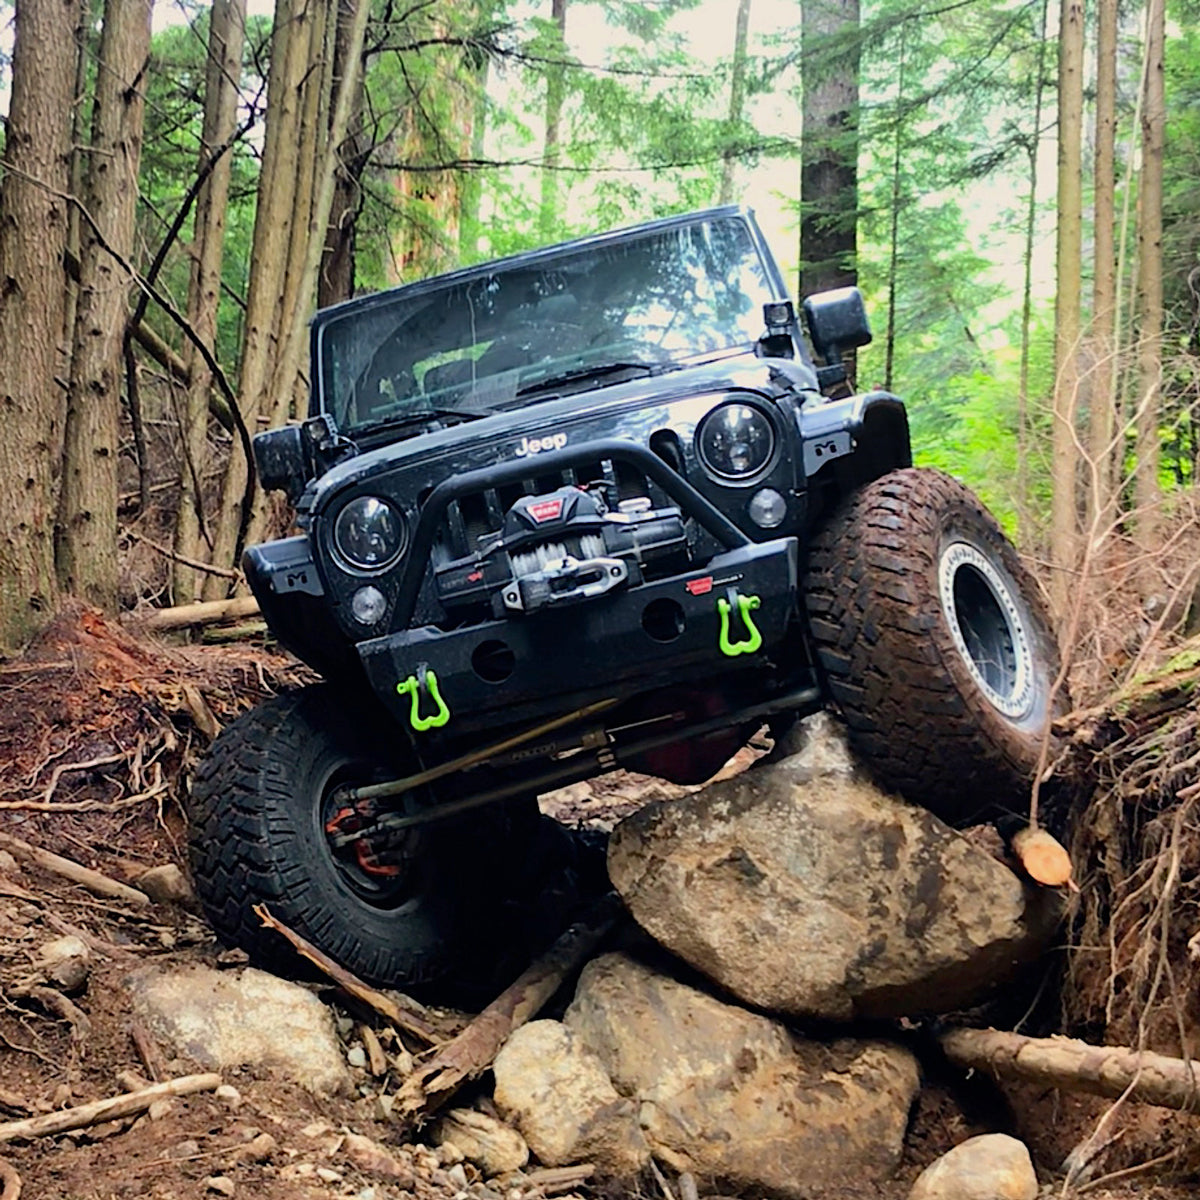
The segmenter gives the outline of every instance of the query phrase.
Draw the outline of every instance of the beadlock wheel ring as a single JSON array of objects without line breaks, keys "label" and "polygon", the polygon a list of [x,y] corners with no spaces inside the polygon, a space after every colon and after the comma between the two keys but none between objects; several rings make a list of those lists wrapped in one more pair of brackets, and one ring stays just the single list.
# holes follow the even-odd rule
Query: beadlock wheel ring
[{"label": "beadlock wheel ring", "polygon": [[1018,602],[1010,585],[976,546],[962,541],[947,543],[939,558],[938,579],[940,601],[954,644],[978,688],[993,707],[1012,721],[1021,721],[1031,713],[1036,701],[1033,653]]}]

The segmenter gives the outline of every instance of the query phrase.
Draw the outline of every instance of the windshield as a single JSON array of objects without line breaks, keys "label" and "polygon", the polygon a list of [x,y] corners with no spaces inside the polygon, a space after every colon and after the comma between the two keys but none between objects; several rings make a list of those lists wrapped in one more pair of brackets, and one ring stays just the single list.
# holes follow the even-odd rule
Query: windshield
[{"label": "windshield", "polygon": [[602,244],[580,245],[462,277],[397,290],[390,302],[333,317],[318,333],[325,404],[343,430],[435,412],[479,415],[510,403],[521,404],[544,386],[586,386],[590,372],[609,383],[629,377],[611,369],[616,364],[660,369],[751,345],[762,333],[762,303],[776,298],[745,220],[729,215],[629,235]]}]

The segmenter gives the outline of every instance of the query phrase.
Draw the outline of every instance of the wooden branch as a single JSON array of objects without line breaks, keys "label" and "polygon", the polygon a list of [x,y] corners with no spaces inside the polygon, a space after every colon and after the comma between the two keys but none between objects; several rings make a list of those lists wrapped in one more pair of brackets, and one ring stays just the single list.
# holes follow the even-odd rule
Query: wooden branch
[{"label": "wooden branch", "polygon": [[0,847],[42,868],[81,885],[96,894],[116,899],[142,907],[150,905],[152,901],[146,894],[93,870],[51,852],[41,849],[8,834],[0,832]]},{"label": "wooden branch", "polygon": [[242,577],[241,572],[200,561],[180,554],[132,530],[124,530],[125,535],[145,545],[162,556],[176,562],[202,572],[241,582]]},{"label": "wooden branch", "polygon": [[1042,828],[1026,827],[1016,832],[1011,841],[1012,850],[1026,873],[1036,882],[1049,887],[1065,886],[1078,892],[1078,887],[1074,884],[1072,864],[1068,853],[1058,840]]},{"label": "wooden branch", "polygon": [[1097,1046],[1069,1038],[1036,1038],[995,1030],[953,1029],[941,1035],[940,1043],[949,1060],[960,1067],[983,1070],[1000,1079],[1026,1080],[1063,1089],[1114,1098],[1127,1093],[1130,1100],[1186,1111],[1200,1111],[1200,1063],[1119,1046]]},{"label": "wooden branch", "polygon": [[434,1045],[438,1039],[438,1032],[412,1000],[404,1006],[390,996],[370,987],[355,975],[337,963],[301,935],[290,929],[271,914],[265,905],[254,905],[253,910],[263,924],[281,934],[301,956],[316,966],[346,992],[427,1045]]},{"label": "wooden branch", "polygon": [[536,1016],[570,974],[579,968],[623,913],[619,899],[611,893],[595,906],[586,919],[571,926],[541,958],[532,964],[520,977],[455,1037],[409,1077],[396,1094],[394,1114],[405,1125],[425,1118],[449,1099],[463,1083],[482,1074],[491,1065],[500,1049],[515,1030]]},{"label": "wooden branch", "polygon": [[149,630],[164,631],[211,624],[221,621],[239,619],[257,614],[260,610],[253,596],[214,601],[204,601],[156,610],[141,620],[144,627]]},{"label": "wooden branch", "polygon": [[35,1117],[0,1124],[0,1143],[57,1134],[144,1112],[155,1101],[164,1097],[189,1095],[198,1092],[215,1090],[223,1080],[216,1072],[179,1077],[133,1093],[124,1094]]}]

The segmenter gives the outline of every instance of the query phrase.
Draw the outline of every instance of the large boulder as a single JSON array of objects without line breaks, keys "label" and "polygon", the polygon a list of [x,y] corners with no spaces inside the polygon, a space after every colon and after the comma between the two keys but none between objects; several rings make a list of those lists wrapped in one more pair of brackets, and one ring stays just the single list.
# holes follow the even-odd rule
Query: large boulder
[{"label": "large boulder", "polygon": [[909,1110],[918,1088],[918,1066],[907,1049],[883,1041],[842,1038],[823,1044],[802,1039],[771,1018],[725,1003],[619,954],[608,954],[588,964],[563,1022],[603,1063],[618,1092],[640,1101],[640,1125],[655,1156],[675,1169],[719,1181],[734,1190],[757,1189],[799,1200],[821,1185],[854,1185],[890,1177],[899,1161]]},{"label": "large boulder", "polygon": [[609,844],[609,875],[632,915],[656,940],[738,998],[769,1011],[837,1020],[943,1012],[965,1006],[1047,947],[1061,918],[1061,897],[1024,883],[1006,866],[925,810],[890,797],[854,771],[845,756],[814,743],[803,753],[750,771],[680,800],[648,805],[619,824]]},{"label": "large boulder", "polygon": [[199,1066],[212,1071],[247,1065],[298,1083],[319,1095],[349,1090],[350,1080],[330,1012],[312,993],[297,985],[255,968],[226,972],[195,965],[175,970],[142,969],[127,980],[135,1011],[153,1032]]},{"label": "large boulder", "polygon": [[1040,1188],[1028,1149],[1019,1140],[1003,1134],[986,1134],[971,1138],[959,1144],[927,1167],[916,1180],[909,1194],[909,1200],[1036,1200]]},{"label": "large boulder", "polygon": [[649,1162],[650,1152],[639,1127],[637,1104],[618,1094],[599,1060],[578,1038],[558,1021],[540,1019],[515,1030],[493,1063],[496,1106],[521,1132],[531,1150],[549,1167],[591,1160],[604,1175],[620,1178],[634,1177]]}]

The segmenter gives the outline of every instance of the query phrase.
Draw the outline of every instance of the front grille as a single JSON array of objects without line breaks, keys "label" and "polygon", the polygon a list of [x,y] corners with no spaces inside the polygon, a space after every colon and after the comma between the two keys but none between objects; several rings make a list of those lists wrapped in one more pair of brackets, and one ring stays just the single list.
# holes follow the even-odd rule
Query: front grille
[{"label": "front grille", "polygon": [[645,477],[634,465],[625,462],[604,459],[560,471],[538,474],[532,461],[530,475],[517,483],[488,488],[464,495],[449,504],[434,544],[433,557],[435,566],[479,552],[501,531],[505,515],[515,502],[523,496],[546,495],[564,486],[583,486],[589,489],[603,488],[609,507],[615,510],[620,501],[640,497],[649,497],[653,507],[658,508],[672,503],[659,486]]}]

